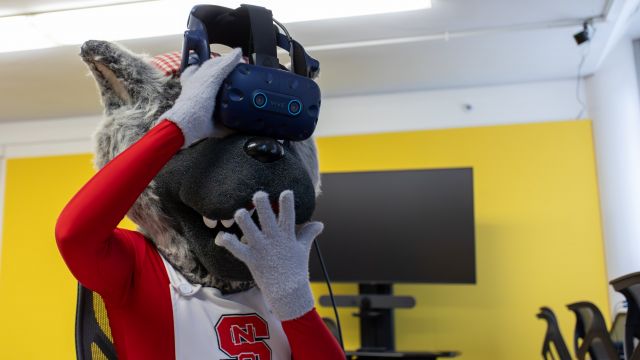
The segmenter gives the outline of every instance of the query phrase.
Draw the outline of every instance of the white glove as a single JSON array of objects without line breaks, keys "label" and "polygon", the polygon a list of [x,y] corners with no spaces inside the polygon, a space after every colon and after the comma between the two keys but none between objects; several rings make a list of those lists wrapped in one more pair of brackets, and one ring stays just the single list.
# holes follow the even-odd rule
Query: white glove
[{"label": "white glove", "polygon": [[225,128],[218,124],[214,124],[212,117],[215,105],[216,95],[223,81],[241,60],[242,56],[241,49],[237,48],[227,54],[204,61],[201,66],[194,65],[190,66],[183,71],[180,78],[182,89],[172,108],[165,112],[160,119],[167,119],[175,123],[181,130],[185,139],[184,149],[197,141],[211,136],[224,136]]},{"label": "white glove", "polygon": [[263,294],[267,303],[276,315],[282,321],[298,318],[311,310],[315,306],[309,283],[309,272],[308,268],[310,249],[314,240],[323,231],[323,224],[319,222],[309,222],[300,226],[296,232],[294,197],[293,192],[288,190],[281,193],[279,200],[279,215],[276,219],[267,194],[263,192],[254,193],[253,202],[257,211],[261,230],[254,222],[246,209],[240,209],[235,213],[234,218],[243,233],[242,242],[234,234],[219,232],[215,240],[216,244],[224,247],[246,264]]}]

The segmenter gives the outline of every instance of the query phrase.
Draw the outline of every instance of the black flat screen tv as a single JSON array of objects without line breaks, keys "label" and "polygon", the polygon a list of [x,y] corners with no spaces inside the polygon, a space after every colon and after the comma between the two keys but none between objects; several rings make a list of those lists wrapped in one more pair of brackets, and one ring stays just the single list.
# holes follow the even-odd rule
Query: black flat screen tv
[{"label": "black flat screen tv", "polygon": [[[475,237],[473,183],[473,172],[471,168],[339,173],[327,173],[322,175],[322,193],[318,198],[313,218],[325,223],[325,231],[317,238],[332,282],[381,283],[447,283],[472,284],[476,282]],[[310,263],[311,281],[325,281],[316,255],[312,252]]]}]

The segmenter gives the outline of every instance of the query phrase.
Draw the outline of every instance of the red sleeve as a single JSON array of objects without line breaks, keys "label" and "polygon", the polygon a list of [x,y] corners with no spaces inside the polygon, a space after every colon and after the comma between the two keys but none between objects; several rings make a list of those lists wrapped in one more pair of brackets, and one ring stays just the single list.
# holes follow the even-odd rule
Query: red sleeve
[{"label": "red sleeve", "polygon": [[336,339],[330,332],[314,308],[303,316],[299,318],[282,322],[282,326],[290,344],[293,360],[345,360],[346,357]]},{"label": "red sleeve", "polygon": [[124,294],[130,283],[135,265],[135,252],[132,242],[140,239],[130,232],[116,227],[145,188],[162,168],[183,145],[184,139],[181,130],[173,123],[166,119],[156,126],[137,142],[113,159],[96,174],[67,204],[58,219],[55,231],[58,248],[71,272],[82,284],[106,297],[119,297]]}]

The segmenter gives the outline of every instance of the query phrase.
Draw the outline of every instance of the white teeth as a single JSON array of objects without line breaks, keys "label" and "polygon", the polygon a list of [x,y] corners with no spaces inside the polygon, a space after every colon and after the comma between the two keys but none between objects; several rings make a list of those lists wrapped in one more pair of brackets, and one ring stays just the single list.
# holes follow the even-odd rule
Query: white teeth
[{"label": "white teeth", "polygon": [[226,228],[228,228],[232,226],[235,222],[235,220],[234,219],[230,219],[228,220],[221,220],[222,225]]},{"label": "white teeth", "polygon": [[217,225],[218,221],[207,218],[203,216],[203,220],[206,226],[210,228],[215,228]]},{"label": "white teeth", "polygon": [[[235,224],[235,220],[232,218],[233,219],[221,220],[213,220],[203,216],[203,220],[206,226],[210,228],[215,228],[219,221],[225,228],[229,228]],[[248,212],[251,217],[255,212],[255,208],[252,209],[248,211]]]}]

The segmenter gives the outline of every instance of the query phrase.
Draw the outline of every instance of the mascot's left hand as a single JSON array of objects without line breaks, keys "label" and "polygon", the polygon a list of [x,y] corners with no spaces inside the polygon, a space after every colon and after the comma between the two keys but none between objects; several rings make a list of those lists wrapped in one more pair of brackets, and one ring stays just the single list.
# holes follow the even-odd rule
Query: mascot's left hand
[{"label": "mascot's left hand", "polygon": [[254,222],[246,208],[236,211],[234,218],[243,233],[242,242],[234,234],[219,232],[215,240],[216,244],[225,248],[246,264],[269,305],[280,320],[284,321],[297,318],[305,314],[315,306],[308,278],[308,266],[310,250],[314,239],[322,232],[324,225],[319,222],[309,222],[296,228],[295,217],[294,196],[292,191],[287,190],[281,193],[279,200],[279,213],[277,217],[272,209],[268,195],[264,192],[257,192],[253,197],[261,229]]}]

